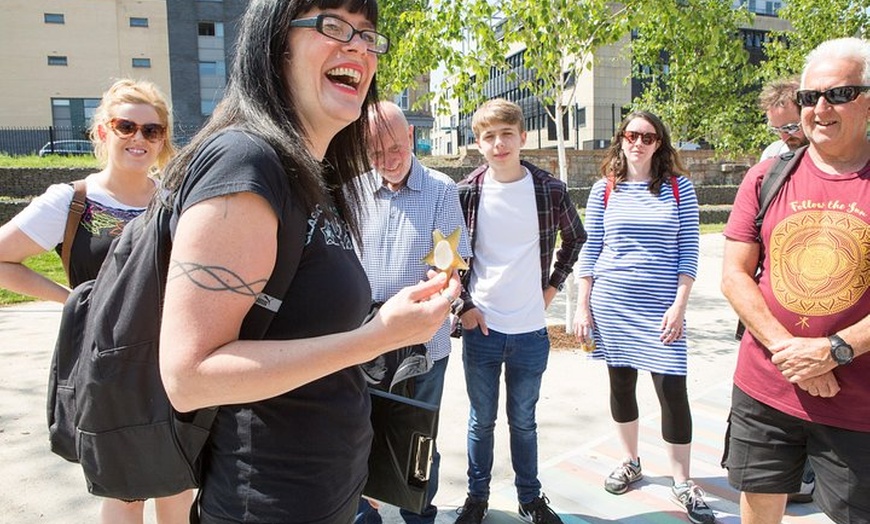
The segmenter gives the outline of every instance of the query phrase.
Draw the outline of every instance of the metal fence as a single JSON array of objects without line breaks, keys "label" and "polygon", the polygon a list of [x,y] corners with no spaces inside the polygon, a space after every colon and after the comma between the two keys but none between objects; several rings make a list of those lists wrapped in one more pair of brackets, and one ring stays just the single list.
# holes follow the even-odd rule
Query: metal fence
[{"label": "metal fence", "polygon": [[88,140],[88,132],[86,128],[65,128],[49,126],[47,127],[12,127],[0,128],[0,153],[12,155],[23,155],[36,154],[44,145],[61,140]]}]

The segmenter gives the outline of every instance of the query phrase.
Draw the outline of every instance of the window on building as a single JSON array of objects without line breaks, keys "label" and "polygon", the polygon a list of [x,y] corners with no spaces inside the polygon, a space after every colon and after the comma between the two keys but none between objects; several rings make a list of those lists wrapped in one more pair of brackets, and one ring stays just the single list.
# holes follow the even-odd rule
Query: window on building
[{"label": "window on building", "polygon": [[58,13],[44,13],[44,23],[49,24],[65,24],[64,14]]},{"label": "window on building", "polygon": [[49,55],[47,58],[48,65],[53,66],[68,66],[68,61],[66,56]]},{"label": "window on building", "polygon": [[577,107],[575,111],[575,125],[578,129],[581,128],[586,127],[586,107]]},{"label": "window on building", "polygon": [[[557,131],[555,121],[547,115],[543,115],[546,120],[548,140],[553,141],[557,140]],[[569,118],[568,111],[564,111],[562,115],[562,125],[563,139],[567,139],[569,136]],[[550,112],[555,115],[555,106],[549,106]]]},{"label": "window on building", "polygon": [[199,73],[201,77],[210,76],[216,76],[217,72],[217,63],[213,61],[199,61]]},{"label": "window on building", "polygon": [[403,110],[410,110],[409,103],[409,89],[404,89],[400,94],[396,96],[394,102]]},{"label": "window on building", "polygon": [[149,27],[149,19],[144,17],[130,17],[129,22],[130,27]]},{"label": "window on building", "polygon": [[132,58],[132,68],[151,68],[151,58]]},{"label": "window on building", "polygon": [[198,36],[216,36],[215,26],[215,22],[198,22]]},{"label": "window on building", "polygon": [[87,131],[93,120],[93,117],[100,102],[100,98],[54,98],[51,100],[52,110],[52,124],[55,128],[68,130],[69,135],[64,135],[65,138],[78,139],[87,139]]}]

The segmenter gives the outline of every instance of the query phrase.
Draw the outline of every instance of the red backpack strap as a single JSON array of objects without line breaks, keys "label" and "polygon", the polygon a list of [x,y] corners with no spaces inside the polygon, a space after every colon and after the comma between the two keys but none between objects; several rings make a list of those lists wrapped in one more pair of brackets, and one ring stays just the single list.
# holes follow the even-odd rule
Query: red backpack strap
[{"label": "red backpack strap", "polygon": [[673,195],[677,205],[679,206],[680,200],[679,190],[678,185],[678,180],[676,176],[670,176],[670,183],[672,190]]},{"label": "red backpack strap", "polygon": [[603,200],[604,206],[606,209],[608,202],[609,198],[614,186],[614,181],[612,177],[607,177],[604,191]]},{"label": "red backpack strap", "polygon": [[85,180],[77,180],[72,183],[74,190],[74,195],[70,203],[68,215],[66,223],[64,238],[61,248],[61,255],[62,263],[69,283],[70,275],[70,259],[72,246],[78,226],[85,208],[86,190],[86,185]]}]

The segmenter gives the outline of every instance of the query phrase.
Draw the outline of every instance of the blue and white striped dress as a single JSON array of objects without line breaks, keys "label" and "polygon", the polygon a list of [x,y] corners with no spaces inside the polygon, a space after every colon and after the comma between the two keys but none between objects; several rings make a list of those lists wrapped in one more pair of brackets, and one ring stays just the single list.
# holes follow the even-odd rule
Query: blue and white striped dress
[{"label": "blue and white striped dress", "polygon": [[588,236],[578,260],[578,277],[592,276],[593,282],[590,305],[594,323],[597,348],[591,357],[605,360],[610,367],[627,367],[666,374],[685,375],[687,371],[687,346],[685,336],[667,346],[660,341],[661,319],[676,297],[679,273],[696,278],[699,252],[699,214],[697,198],[693,185],[687,178],[680,176],[678,180],[679,205],[668,183],[663,184],[660,196],[651,195],[646,182],[623,182],[610,194],[606,210],[604,204],[605,180],[595,182],[590,193],[584,223]]}]

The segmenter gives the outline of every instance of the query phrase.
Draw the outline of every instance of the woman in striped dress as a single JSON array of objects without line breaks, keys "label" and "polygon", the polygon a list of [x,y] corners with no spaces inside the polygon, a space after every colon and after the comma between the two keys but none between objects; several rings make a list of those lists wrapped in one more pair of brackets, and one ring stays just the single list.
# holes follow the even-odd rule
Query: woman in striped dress
[{"label": "woman in striped dress", "polygon": [[699,219],[696,193],[671,143],[668,130],[656,115],[641,110],[625,117],[601,166],[603,178],[592,187],[586,209],[585,226],[589,235],[578,261],[579,294],[574,330],[580,340],[595,348],[591,357],[606,361],[610,382],[610,404],[625,459],[605,481],[605,490],[620,495],[642,477],[638,448],[638,410],[635,392],[638,370],[650,372],[662,409],[662,430],[674,482],[673,497],[693,522],[704,524],[716,521],[713,514],[703,499],[703,491],[689,479],[692,422],[686,389],[687,347],[685,332],[685,308],[697,272],[699,241]]}]

